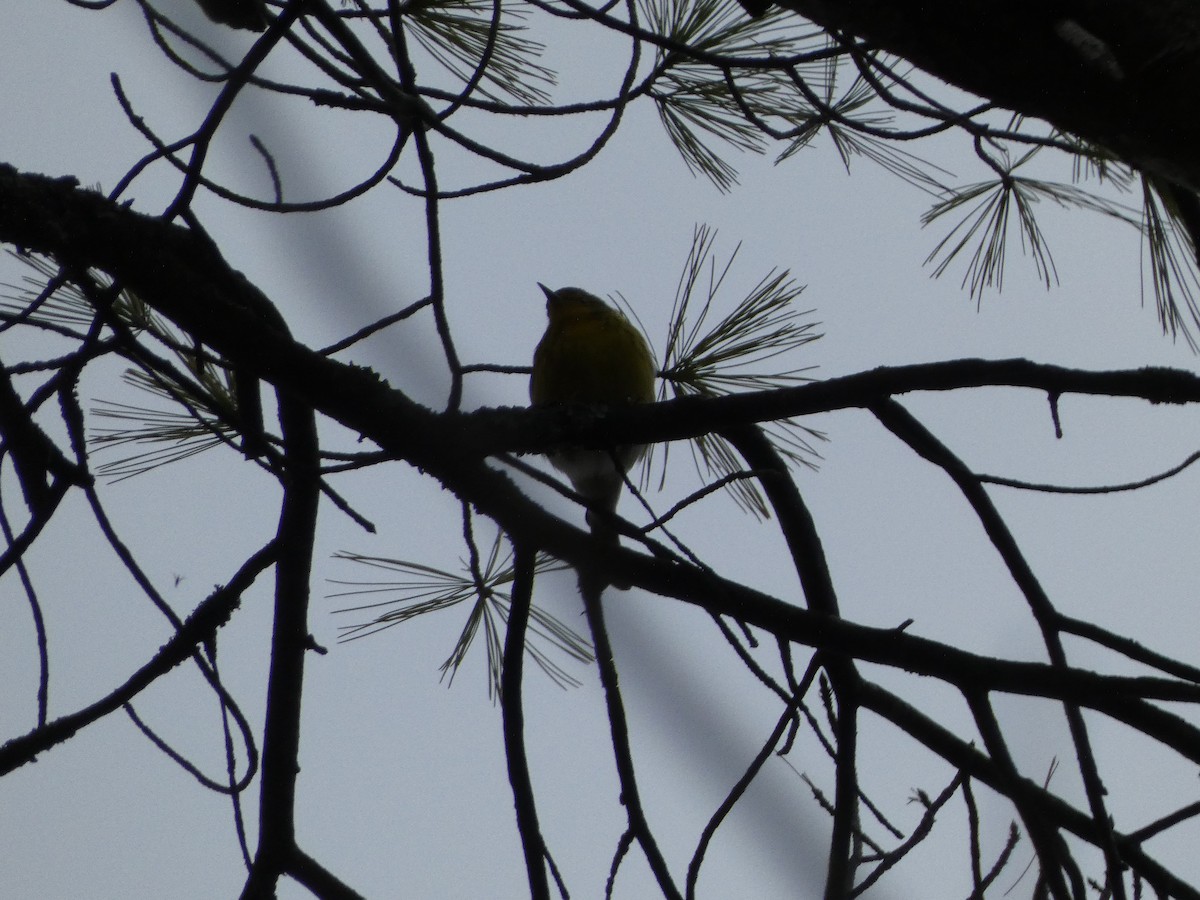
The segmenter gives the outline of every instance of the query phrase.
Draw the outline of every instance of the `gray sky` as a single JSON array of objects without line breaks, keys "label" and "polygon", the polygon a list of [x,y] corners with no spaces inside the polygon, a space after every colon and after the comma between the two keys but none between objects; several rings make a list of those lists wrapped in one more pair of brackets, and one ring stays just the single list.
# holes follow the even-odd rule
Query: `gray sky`
[{"label": "gray sky", "polygon": [[[525,365],[545,324],[537,281],[627,297],[660,345],[695,222],[719,228],[718,259],[742,244],[724,299],[731,304],[772,268],[790,269],[826,335],[796,358],[827,377],[882,365],[965,357],[1015,357],[1093,368],[1196,364],[1186,346],[1168,341],[1140,300],[1139,245],[1134,232],[1084,214],[1040,209],[1064,286],[1047,293],[1014,249],[1004,292],[977,305],[958,288],[961,268],[937,282],[920,263],[945,230],[916,221],[930,199],[859,160],[850,176],[825,144],[780,165],[741,156],[742,185],[727,196],[687,173],[648,108],[639,108],[595,163],[567,179],[442,206],[448,308],[463,360]],[[343,549],[455,568],[461,553],[459,510],[435,484],[397,464],[346,477],[337,486],[380,530],[370,537],[328,506],[323,513],[311,628],[330,655],[309,658],[298,818],[301,845],[366,896],[521,898],[527,894],[504,764],[499,712],[486,697],[481,653],[475,653],[449,691],[437,676],[463,619],[457,611],[338,646],[333,579],[371,577],[330,555]],[[43,898],[235,897],[243,879],[227,801],[199,786],[115,715],[0,783],[1,892]],[[829,433],[820,471],[796,476],[823,536],[845,617],[883,627],[914,619],[910,632],[985,653],[1040,660],[1045,656],[1025,606],[953,485],[884,432],[866,412],[825,416],[811,423]],[[116,71],[138,112],[171,139],[196,127],[211,95],[161,59],[130,2],[98,14],[55,3],[21,4],[0,34],[0,69],[6,84],[2,159],[28,170],[75,177],[106,190],[148,148],[119,112],[108,79]],[[778,713],[699,610],[634,591],[607,604],[648,814],[680,879],[702,824],[770,731]],[[1187,659],[1194,644],[1194,475],[1189,473],[1140,493],[1085,498],[992,492],[1058,607]],[[262,216],[201,194],[197,209],[229,258],[280,307],[300,337],[318,347],[426,293],[421,205],[386,186],[347,207],[320,215]],[[1089,485],[1142,478],[1182,460],[1200,441],[1193,411],[1070,396],[1060,404],[1065,437],[1056,441],[1044,396],[991,389],[903,402],[978,471],[1039,481]],[[114,517],[179,612],[190,609],[270,532],[277,510],[273,485],[221,450],[103,490]],[[120,682],[171,633],[106,552],[94,526],[62,520],[44,537],[32,560],[50,631],[52,716],[88,703]],[[584,686],[563,692],[531,668],[526,701],[531,759],[544,829],[575,897],[599,897],[622,822],[595,672],[576,667]],[[715,841],[700,879],[700,896],[806,897],[818,894],[829,823],[792,767],[775,759]],[[248,191],[266,191],[247,133],[280,150],[287,193],[296,200],[348,185],[378,162],[388,140],[347,117],[248,100],[223,125],[212,165]],[[777,533],[718,498],[676,524],[690,546],[720,571],[788,599],[798,595]],[[1128,743],[1129,736],[1097,720],[1097,741],[1118,826],[1131,829],[1172,808],[1195,776]],[[937,793],[952,775],[893,730],[864,715],[861,770],[871,796],[905,829],[918,820],[911,789]],[[180,668],[137,700],[138,712],[213,777],[224,768],[216,704],[193,669]],[[12,576],[0,584],[1,740],[33,725],[36,666],[28,609]],[[443,401],[446,382],[428,322],[390,331],[347,354],[431,406]],[[221,667],[254,725],[261,723],[271,586],[258,583],[220,639]],[[1070,747],[1056,709],[1002,702],[1024,774],[1040,779],[1058,757],[1057,787],[1078,804]],[[870,896],[913,897],[934,870],[950,897],[969,891],[961,803],[954,802],[932,841]],[[968,723],[964,706],[946,691],[899,674],[866,670],[954,726]],[[524,404],[523,377],[470,376],[469,405]],[[564,574],[539,581],[537,602],[582,628],[573,582]],[[178,181],[161,165],[129,191],[139,210],[159,212]],[[582,121],[547,131],[535,146],[547,161],[580,146],[598,125]],[[966,182],[983,178],[965,140],[953,139],[930,151]],[[696,486],[685,452],[675,452],[667,492],[650,500],[661,511]],[[1186,828],[1150,848],[1200,880]],[[789,760],[828,792],[832,773],[809,738]],[[646,864],[633,852],[620,872],[617,897],[648,897]],[[88,397],[136,401],[110,368],[85,381]],[[981,790],[990,859],[1012,815]],[[190,19],[206,36],[236,54],[249,38]],[[446,188],[474,169],[450,154],[438,169]],[[578,52],[568,31],[550,58],[568,63]],[[1002,883],[1010,884],[1031,853],[1024,842]],[[1097,668],[1112,662],[1089,648],[1071,655]],[[11,333],[0,339],[0,353],[28,354]],[[24,270],[4,259],[0,281],[16,281]],[[236,529],[227,525],[231,497],[241,504]],[[352,440],[330,428],[331,443],[352,450]]]}]

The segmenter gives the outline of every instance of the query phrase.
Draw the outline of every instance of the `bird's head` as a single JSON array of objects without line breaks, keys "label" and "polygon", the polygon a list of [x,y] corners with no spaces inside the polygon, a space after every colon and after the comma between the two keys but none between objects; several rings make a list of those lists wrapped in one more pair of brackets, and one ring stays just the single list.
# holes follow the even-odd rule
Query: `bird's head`
[{"label": "bird's head", "polygon": [[552,323],[566,321],[598,315],[605,316],[613,313],[612,308],[601,299],[579,288],[569,287],[552,290],[543,284],[539,284],[547,299],[547,315]]}]

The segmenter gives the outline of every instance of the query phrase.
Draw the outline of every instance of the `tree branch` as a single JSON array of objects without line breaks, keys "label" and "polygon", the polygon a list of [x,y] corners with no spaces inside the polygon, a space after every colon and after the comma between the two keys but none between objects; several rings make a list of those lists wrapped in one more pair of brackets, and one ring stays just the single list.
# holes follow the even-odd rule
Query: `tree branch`
[{"label": "tree branch", "polygon": [[1200,143],[1200,121],[1179,111],[1200,106],[1200,7],[1188,0],[1022,0],[1012,3],[969,0],[780,0],[780,4],[826,28],[849,32],[867,40],[870,45],[902,57],[939,78],[1014,111],[1044,120],[1112,151],[1137,166],[1200,191],[1200,160],[1194,150]]},{"label": "tree branch", "polygon": [[504,743],[508,765],[509,780],[513,791],[517,823],[524,855],[532,900],[549,900],[550,892],[546,869],[546,847],[538,822],[535,799],[525,748],[522,696],[522,681],[525,644],[531,604],[536,553],[519,544],[514,549],[514,585],[504,649],[501,676],[501,709],[503,717]]}]

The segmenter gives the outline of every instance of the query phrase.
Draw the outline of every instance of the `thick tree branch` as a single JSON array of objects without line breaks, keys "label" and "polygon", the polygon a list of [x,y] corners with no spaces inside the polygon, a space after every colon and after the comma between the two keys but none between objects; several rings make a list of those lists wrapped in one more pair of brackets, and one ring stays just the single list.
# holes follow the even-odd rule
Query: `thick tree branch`
[{"label": "thick tree branch", "polygon": [[1018,0],[1002,3],[991,0],[781,0],[780,4],[825,27],[858,35],[874,47],[896,54],[941,79],[1020,113],[1044,120],[1112,151],[1134,164],[1200,191],[1200,119],[1187,113],[1200,105],[1200,6],[1189,0]]},{"label": "thick tree branch", "polygon": [[688,439],[721,428],[746,423],[771,421],[848,409],[866,409],[887,398],[918,392],[943,392],[990,386],[1033,389],[1057,396],[1073,394],[1139,398],[1154,404],[1200,403],[1200,376],[1184,370],[1156,367],[1124,370],[1088,371],[1018,359],[990,360],[966,358],[939,362],[883,367],[797,386],[714,397],[691,397],[606,411],[553,408],[533,410],[486,409],[463,415],[458,425],[469,433],[472,446],[483,452],[544,452],[567,441],[602,446],[615,442],[651,442]]}]

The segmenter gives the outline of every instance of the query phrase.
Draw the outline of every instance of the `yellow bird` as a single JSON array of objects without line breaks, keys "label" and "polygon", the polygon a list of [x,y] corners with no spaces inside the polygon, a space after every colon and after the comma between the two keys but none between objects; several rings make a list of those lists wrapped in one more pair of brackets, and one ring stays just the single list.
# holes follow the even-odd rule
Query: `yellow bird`
[{"label": "yellow bird", "polygon": [[[654,401],[656,369],[653,357],[643,337],[622,313],[588,292],[572,287],[551,290],[539,284],[547,299],[548,326],[535,351],[529,393],[533,405],[586,404],[611,406]],[[610,512],[615,511],[624,481],[623,474],[643,455],[645,445],[626,445],[607,449],[567,447],[548,454],[549,461],[569,478],[575,490],[598,508]],[[588,520],[594,532],[617,544],[618,534],[589,512]]]}]

